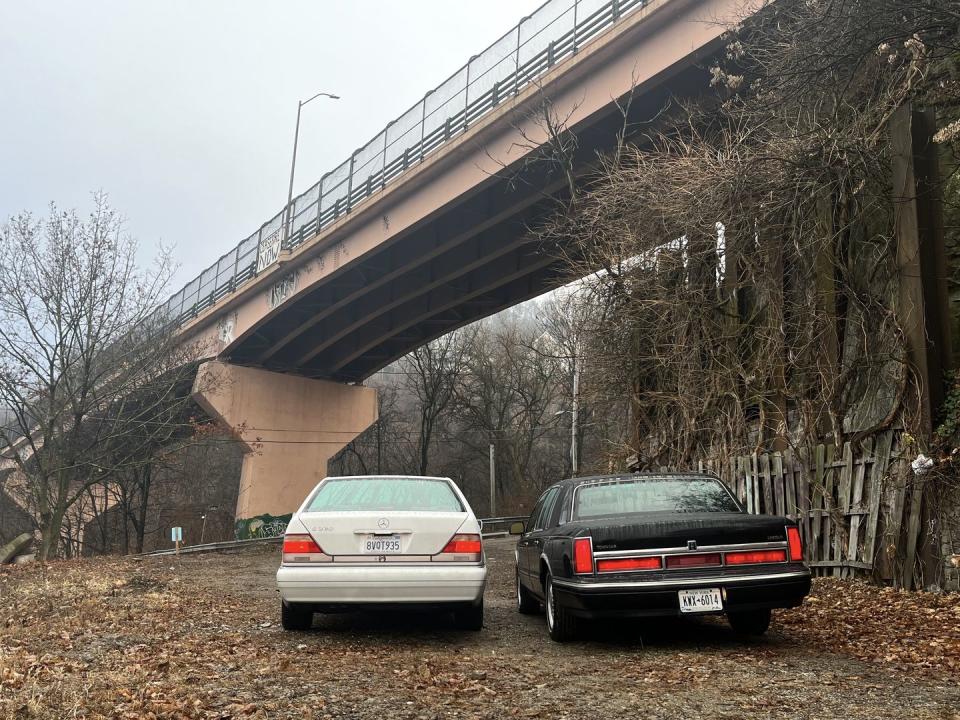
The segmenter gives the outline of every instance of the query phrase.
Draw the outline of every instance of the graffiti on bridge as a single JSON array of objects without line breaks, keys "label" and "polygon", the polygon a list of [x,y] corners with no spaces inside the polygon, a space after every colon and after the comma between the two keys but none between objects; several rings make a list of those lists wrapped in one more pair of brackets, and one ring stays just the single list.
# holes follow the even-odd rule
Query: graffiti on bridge
[{"label": "graffiti on bridge", "polygon": [[266,514],[235,521],[235,535],[237,540],[279,537],[283,535],[291,519],[292,514],[287,514],[280,516]]}]

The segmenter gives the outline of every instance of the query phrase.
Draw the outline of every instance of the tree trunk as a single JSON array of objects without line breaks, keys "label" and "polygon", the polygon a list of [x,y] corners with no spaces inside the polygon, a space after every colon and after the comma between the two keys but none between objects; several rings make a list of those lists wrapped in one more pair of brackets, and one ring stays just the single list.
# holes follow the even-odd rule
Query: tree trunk
[{"label": "tree trunk", "polygon": [[[427,417],[421,417],[421,427],[419,447],[419,474],[426,477],[429,461],[429,447],[432,430],[432,424]],[[424,407],[424,413],[428,409]]]},{"label": "tree trunk", "polygon": [[152,464],[148,464],[143,467],[143,476],[141,482],[141,503],[139,509],[139,519],[136,529],[136,552],[139,554],[143,552],[145,532],[145,526],[147,515],[147,510],[152,479]]},{"label": "tree trunk", "polygon": [[59,548],[60,538],[65,510],[57,507],[42,516],[40,525],[41,539],[39,553],[39,561],[44,562],[55,557]]},{"label": "tree trunk", "polygon": [[122,553],[126,555],[130,554],[130,531],[131,513],[130,498],[126,482],[122,482],[119,487],[120,496],[119,503],[122,513],[123,521],[122,534]]}]

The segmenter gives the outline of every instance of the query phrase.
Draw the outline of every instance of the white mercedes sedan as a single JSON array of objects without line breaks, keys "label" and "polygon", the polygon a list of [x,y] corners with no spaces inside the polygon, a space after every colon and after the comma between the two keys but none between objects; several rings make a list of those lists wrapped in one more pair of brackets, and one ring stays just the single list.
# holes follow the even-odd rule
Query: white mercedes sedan
[{"label": "white mercedes sedan", "polygon": [[376,476],[329,477],[321,481],[292,516],[283,541],[282,562],[276,577],[281,600],[282,627],[287,630],[309,630],[314,613],[402,605],[439,606],[453,611],[455,624],[462,629],[481,630],[483,619],[483,594],[487,576],[479,523],[462,492],[451,479],[436,477]]}]

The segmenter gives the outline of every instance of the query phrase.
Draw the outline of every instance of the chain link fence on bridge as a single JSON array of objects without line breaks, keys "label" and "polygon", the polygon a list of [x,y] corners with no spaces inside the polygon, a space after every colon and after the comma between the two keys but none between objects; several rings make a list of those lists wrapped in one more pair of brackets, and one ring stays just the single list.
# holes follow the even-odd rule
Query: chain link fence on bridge
[{"label": "chain link fence on bridge", "polygon": [[[289,212],[284,208],[171,297],[156,312],[157,321],[181,326],[271,266],[284,248],[292,250],[351,211],[360,202],[377,193],[449,141],[457,137],[499,105],[539,79],[558,62],[576,53],[578,49],[622,18],[627,13],[644,6],[648,0],[550,0],[458,70],[336,168],[292,201]],[[282,232],[285,219],[289,226],[284,246]]]}]

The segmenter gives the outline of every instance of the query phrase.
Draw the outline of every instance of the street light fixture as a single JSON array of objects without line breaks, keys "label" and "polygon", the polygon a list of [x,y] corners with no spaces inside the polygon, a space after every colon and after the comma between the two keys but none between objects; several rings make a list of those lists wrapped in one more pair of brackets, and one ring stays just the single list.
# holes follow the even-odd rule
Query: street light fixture
[{"label": "street light fixture", "polygon": [[297,152],[300,120],[302,107],[318,98],[323,97],[333,100],[338,100],[341,98],[337,95],[324,92],[320,92],[304,101],[298,101],[298,106],[290,176],[287,203],[285,209],[284,232],[283,241],[281,247],[287,247],[289,236],[292,217],[291,209]]}]

